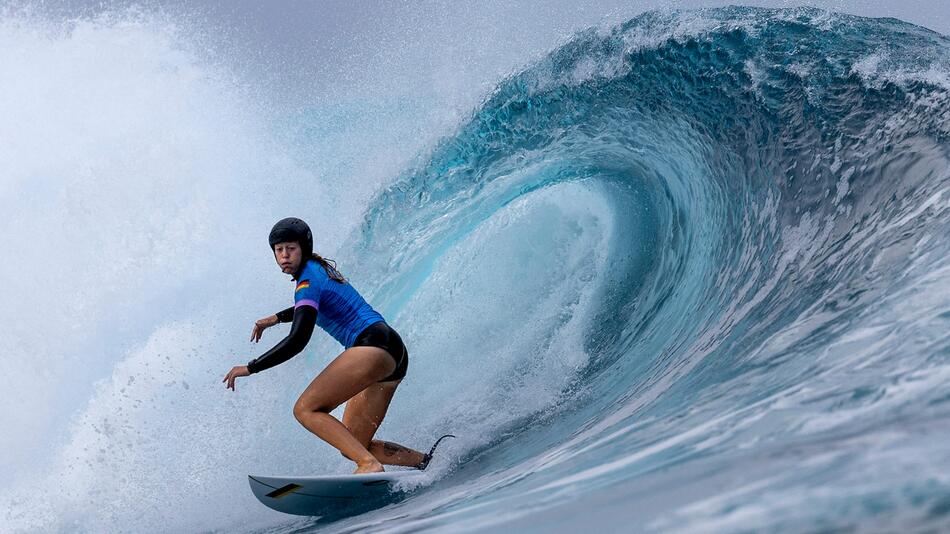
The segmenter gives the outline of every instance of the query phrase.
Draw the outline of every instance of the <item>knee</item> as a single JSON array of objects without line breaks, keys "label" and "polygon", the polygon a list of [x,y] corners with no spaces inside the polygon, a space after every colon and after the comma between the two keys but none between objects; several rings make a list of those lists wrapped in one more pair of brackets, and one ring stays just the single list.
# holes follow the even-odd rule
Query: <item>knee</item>
[{"label": "knee", "polygon": [[293,409],[293,413],[294,417],[299,421],[297,422],[303,422],[302,417],[308,412],[299,402],[294,405]]},{"label": "knee", "polygon": [[298,403],[294,405],[293,409],[293,413],[294,417],[299,421],[297,422],[302,422],[302,417],[307,411]]},{"label": "knee", "polygon": [[296,419],[301,422],[304,417],[309,414],[318,412],[325,413],[331,412],[334,407],[317,404],[308,403],[298,399],[293,408],[293,413]]}]

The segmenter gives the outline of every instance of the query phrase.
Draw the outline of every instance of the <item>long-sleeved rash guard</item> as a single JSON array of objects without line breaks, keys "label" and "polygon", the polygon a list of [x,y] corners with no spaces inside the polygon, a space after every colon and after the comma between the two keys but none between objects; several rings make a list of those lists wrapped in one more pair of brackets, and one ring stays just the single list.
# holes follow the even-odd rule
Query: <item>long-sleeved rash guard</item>
[{"label": "long-sleeved rash guard", "polygon": [[331,279],[322,265],[311,258],[297,277],[294,307],[278,312],[278,321],[285,322],[292,316],[291,332],[273,348],[247,364],[248,371],[253,374],[284,362],[301,352],[310,340],[316,323],[346,348],[351,347],[359,334],[369,325],[384,320],[348,282],[341,283]]}]

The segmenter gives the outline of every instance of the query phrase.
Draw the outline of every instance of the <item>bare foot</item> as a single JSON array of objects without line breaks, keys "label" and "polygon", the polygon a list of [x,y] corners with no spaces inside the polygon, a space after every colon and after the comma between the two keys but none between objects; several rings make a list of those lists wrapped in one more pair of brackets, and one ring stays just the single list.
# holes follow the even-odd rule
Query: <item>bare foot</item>
[{"label": "bare foot", "polygon": [[382,464],[376,460],[362,464],[357,464],[357,468],[352,474],[371,473],[384,472],[384,468]]}]

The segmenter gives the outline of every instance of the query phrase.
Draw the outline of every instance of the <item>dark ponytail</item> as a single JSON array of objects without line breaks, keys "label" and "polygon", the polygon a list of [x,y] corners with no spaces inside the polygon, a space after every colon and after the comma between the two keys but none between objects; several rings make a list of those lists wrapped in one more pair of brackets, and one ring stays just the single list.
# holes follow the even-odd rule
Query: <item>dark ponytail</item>
[{"label": "dark ponytail", "polygon": [[314,252],[312,255],[312,259],[316,261],[324,267],[328,274],[329,278],[340,283],[346,283],[346,279],[344,277],[338,270],[336,266],[336,262],[334,260],[326,259]]}]

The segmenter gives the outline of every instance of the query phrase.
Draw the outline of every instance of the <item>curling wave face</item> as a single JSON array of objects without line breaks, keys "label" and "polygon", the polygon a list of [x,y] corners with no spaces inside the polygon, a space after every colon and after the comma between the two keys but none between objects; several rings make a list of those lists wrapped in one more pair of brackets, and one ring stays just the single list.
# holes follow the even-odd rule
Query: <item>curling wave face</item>
[{"label": "curling wave face", "polygon": [[427,380],[423,405],[446,406],[425,428],[469,428],[478,438],[460,441],[463,466],[439,484],[447,499],[421,496],[402,505],[430,510],[412,524],[420,528],[449,522],[476,527],[521,523],[540,529],[636,519],[641,529],[788,528],[947,524],[950,482],[940,474],[949,466],[950,344],[950,189],[950,42],[939,34],[892,19],[873,20],[810,10],[730,9],[644,15],[606,32],[584,33],[528,70],[506,80],[458,132],[438,145],[426,162],[407,172],[371,206],[355,248],[366,277],[380,281],[375,297],[427,356],[414,370]]}]

